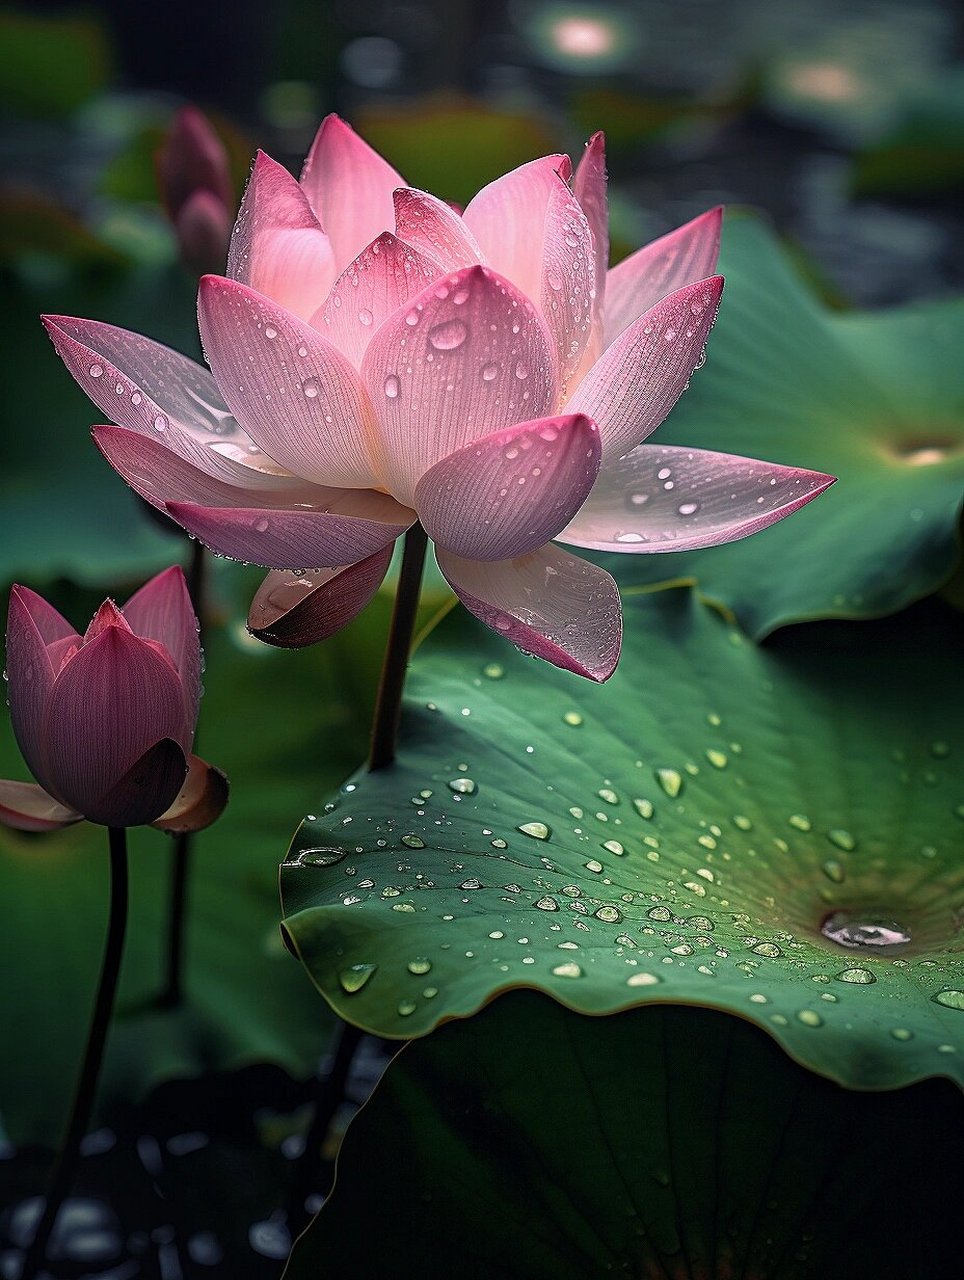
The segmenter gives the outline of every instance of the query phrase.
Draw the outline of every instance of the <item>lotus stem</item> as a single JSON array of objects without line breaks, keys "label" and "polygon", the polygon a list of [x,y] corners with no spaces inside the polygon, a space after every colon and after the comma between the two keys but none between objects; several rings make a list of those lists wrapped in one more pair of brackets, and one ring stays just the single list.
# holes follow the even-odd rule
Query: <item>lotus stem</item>
[{"label": "lotus stem", "polygon": [[126,828],[108,828],[110,864],[110,897],[108,930],[98,988],[83,1061],[67,1126],[51,1172],[43,1211],[21,1271],[21,1280],[34,1280],[45,1260],[48,1246],[58,1215],[72,1184],[79,1158],[80,1144],[89,1126],[104,1054],[121,964],[127,923],[129,891]]},{"label": "lotus stem", "polygon": [[[175,836],[171,853],[166,958],[164,984],[158,1002],[161,1008],[175,1008],[181,1004],[184,994],[184,962],[188,885],[191,862],[192,833],[186,832]],[[202,541],[190,540],[191,558],[186,577],[188,590],[198,623],[199,639],[203,649],[204,634],[206,619],[203,603],[206,572],[206,552]]]},{"label": "lotus stem", "polygon": [[374,713],[368,768],[372,771],[386,767],[394,761],[402,697],[417,611],[428,537],[421,525],[416,522],[404,536],[402,563]]}]

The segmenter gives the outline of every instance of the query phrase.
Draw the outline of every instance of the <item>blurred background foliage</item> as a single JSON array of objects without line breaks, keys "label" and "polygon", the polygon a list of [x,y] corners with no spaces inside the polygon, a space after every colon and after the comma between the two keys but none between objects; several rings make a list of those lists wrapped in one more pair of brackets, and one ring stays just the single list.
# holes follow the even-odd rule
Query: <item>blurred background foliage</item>
[{"label": "blurred background foliage", "polygon": [[[607,131],[614,259],[717,203],[762,208],[809,288],[833,311],[954,298],[963,290],[964,16],[955,0],[519,0],[237,0],[227,9],[193,0],[26,1],[0,7],[0,263],[5,313],[0,484],[0,585],[27,580],[79,622],[108,591],[122,599],[149,573],[188,554],[184,540],[152,519],[90,445],[87,428],[97,417],[56,359],[36,318],[42,312],[84,314],[142,331],[198,357],[193,288],[158,200],[153,156],[175,110],[190,101],[207,112],[227,148],[239,197],[256,146],[297,171],[322,115],[339,111],[414,184],[463,204],[482,183],[546,150],[577,152],[591,131]],[[69,1275],[276,1277],[305,1207],[301,1152],[310,1077],[330,1031],[330,1016],[296,964],[278,952],[275,870],[297,818],[346,776],[364,752],[368,711],[389,602],[384,598],[337,641],[305,655],[269,653],[244,637],[243,617],[258,574],[218,563],[210,585],[210,666],[200,728],[201,750],[232,775],[236,795],[222,823],[201,841],[191,1007],[163,1015],[148,1008],[164,879],[163,840],[136,846],[133,946],[105,1095],[99,1141],[89,1144],[63,1256],[88,1256]],[[0,834],[0,883],[6,908],[3,1025],[30,1072],[9,1061],[0,1076],[0,1205],[37,1191],[79,1050],[103,911],[97,831],[82,829],[48,842]],[[15,1209],[0,1219],[0,1276],[25,1228]],[[0,726],[3,773],[23,777],[6,718]],[[352,1087],[359,1098],[376,1067],[364,1057]]]}]

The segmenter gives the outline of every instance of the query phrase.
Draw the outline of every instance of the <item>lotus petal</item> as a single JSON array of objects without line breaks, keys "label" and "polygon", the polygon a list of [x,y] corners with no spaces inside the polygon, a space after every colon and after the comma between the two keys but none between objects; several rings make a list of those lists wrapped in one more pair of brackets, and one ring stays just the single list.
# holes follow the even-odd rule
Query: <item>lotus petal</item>
[{"label": "lotus petal", "polygon": [[83,820],[83,815],[61,804],[35,783],[0,779],[0,824],[23,831],[40,832],[59,829]]},{"label": "lotus petal", "polygon": [[43,724],[45,711],[60,665],[60,654],[51,655],[49,645],[62,650],[64,645],[80,646],[81,638],[58,612],[41,597],[27,588],[15,584],[10,594],[6,638],[6,665],[11,721],[20,750],[30,770],[43,785],[49,787]]},{"label": "lotus petal", "polygon": [[707,278],[714,273],[719,253],[723,212],[722,207],[717,207],[638,250],[609,271],[607,276],[604,315],[605,326],[604,345],[609,346],[618,335],[664,297],[686,286]]},{"label": "lotus petal", "polygon": [[196,722],[200,695],[201,658],[197,620],[183,572],[178,565],[157,575],[137,591],[123,607],[122,613],[134,632],[161,645],[170,655],[179,674],[187,702],[187,712],[192,723]]},{"label": "lotus petal", "polygon": [[[157,652],[154,645],[119,626],[109,626],[74,654],[61,670],[48,699],[41,730],[45,747],[46,776],[38,776],[55,797],[98,822],[90,806],[111,794],[149,747],[168,737],[180,746],[183,756],[189,752],[195,724],[188,720],[181,683],[171,661]],[[181,783],[177,786],[152,817],[167,808]]]},{"label": "lotus petal", "polygon": [[338,270],[342,269],[383,232],[394,228],[393,190],[406,185],[400,175],[337,116],[329,115],[322,123],[306,159],[300,182],[316,215],[331,241]]},{"label": "lotus petal", "polygon": [[197,505],[178,502],[169,503],[167,509],[176,520],[218,554],[273,569],[307,570],[312,568],[343,566],[362,560],[390,544],[415,521],[415,513],[397,503],[387,495],[369,490],[344,490],[328,509],[253,508]]},{"label": "lotus petal", "polygon": [[475,266],[450,274],[423,291],[410,308],[394,315],[372,339],[361,370],[378,416],[389,489],[402,502],[410,503],[420,476],[443,457],[473,441],[523,419],[541,417],[554,406],[557,392],[555,365],[547,329],[533,306],[514,286],[485,267]]},{"label": "lotus petal", "polygon": [[620,649],[622,625],[618,588],[606,571],[550,545],[515,559],[492,563],[463,559],[437,547],[436,554],[441,571],[464,604],[480,620],[524,651],[596,682],[606,681],[616,667]]},{"label": "lotus petal", "polygon": [[437,265],[398,239],[391,232],[385,232],[363,250],[339,278],[326,301],[312,318],[312,324],[358,368],[373,335],[396,310],[442,273]]},{"label": "lotus petal", "polygon": [[481,250],[463,219],[451,207],[432,195],[412,188],[403,188],[394,192],[395,227],[398,238],[435,262],[443,273],[449,273],[459,268],[483,261]]},{"label": "lotus petal", "polygon": [[333,250],[328,237],[321,228],[302,187],[286,170],[264,153],[258,151],[231,240],[226,275],[270,298],[301,319],[308,320],[328,293],[337,274]]},{"label": "lotus petal", "polygon": [[242,464],[246,472],[276,469],[238,426],[207,369],[167,347],[129,331],[99,322],[61,316],[46,316],[43,321],[58,353],[79,385],[111,421],[150,438],[161,438],[168,448],[202,469],[230,480]]},{"label": "lotus petal", "polygon": [[180,745],[170,738],[164,738],[147,749],[122,776],[101,796],[86,805],[84,815],[90,821],[111,827],[127,827],[150,823],[169,808],[183,787],[188,769],[187,761]]},{"label": "lotus petal", "polygon": [[248,628],[260,641],[282,648],[301,648],[320,642],[349,624],[371,601],[386,575],[394,547],[390,545],[354,565],[297,573],[274,571],[268,574],[253,598],[248,617]]},{"label": "lotus petal", "polygon": [[817,496],[834,482],[833,476],[710,451],[645,444],[603,468],[587,502],[558,538],[568,544],[605,551],[640,552],[678,551],[716,545],[742,538],[784,518]]},{"label": "lotus petal", "polygon": [[583,415],[568,415],[518,424],[492,434],[449,455],[424,474],[415,491],[415,507],[428,535],[440,546],[459,557],[489,561],[505,560],[532,552],[554,538],[584,503],[598,474],[601,455],[598,428]]},{"label": "lotus petal", "polygon": [[583,412],[598,424],[603,441],[604,463],[629,451],[659,426],[688,384],[690,376],[700,361],[706,339],[714,321],[724,281],[719,276],[684,288],[662,300],[620,335],[585,376],[566,407],[572,412]]},{"label": "lotus petal", "polygon": [[370,411],[359,377],[344,355],[319,333],[269,299],[236,282],[209,276],[202,280],[199,295],[200,329],[209,361],[231,407],[254,441],[287,470],[317,483],[365,487],[375,478],[375,443]]},{"label": "lotus petal", "polygon": [[220,815],[226,806],[229,796],[229,785],[226,776],[218,769],[194,754],[188,760],[188,771],[179,793],[169,808],[158,817],[151,821],[150,825],[171,835],[179,835],[201,830],[212,824]]},{"label": "lotus petal", "polygon": [[529,298],[538,303],[541,297],[543,280],[543,257],[547,212],[552,194],[567,182],[572,171],[568,156],[557,154],[526,163],[482,188],[464,210],[463,221],[481,248],[485,262],[516,285]]}]

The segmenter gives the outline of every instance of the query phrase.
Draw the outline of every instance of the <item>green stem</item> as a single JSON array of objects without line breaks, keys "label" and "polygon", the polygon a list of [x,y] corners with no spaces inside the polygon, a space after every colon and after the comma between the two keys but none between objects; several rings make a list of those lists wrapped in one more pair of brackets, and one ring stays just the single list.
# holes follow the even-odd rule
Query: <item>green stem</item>
[{"label": "green stem", "polygon": [[393,763],[406,673],[411,647],[427,544],[427,537],[421,525],[416,522],[405,535],[403,557],[374,714],[368,767],[371,772]]},{"label": "green stem", "polygon": [[46,1257],[47,1248],[57,1217],[72,1184],[78,1161],[80,1144],[89,1126],[109,1028],[122,958],[128,911],[128,874],[126,828],[109,828],[110,880],[109,922],[98,989],[83,1061],[67,1126],[50,1177],[44,1209],[22,1268],[20,1280],[33,1280]]},{"label": "green stem", "polygon": [[[175,836],[171,857],[165,978],[158,1004],[163,1008],[174,1008],[182,1003],[184,992],[183,982],[188,885],[191,862],[192,833],[182,833]],[[187,574],[187,586],[199,627],[199,641],[203,646],[205,625],[204,595],[206,559],[205,547],[200,540],[190,540],[191,556]]]}]

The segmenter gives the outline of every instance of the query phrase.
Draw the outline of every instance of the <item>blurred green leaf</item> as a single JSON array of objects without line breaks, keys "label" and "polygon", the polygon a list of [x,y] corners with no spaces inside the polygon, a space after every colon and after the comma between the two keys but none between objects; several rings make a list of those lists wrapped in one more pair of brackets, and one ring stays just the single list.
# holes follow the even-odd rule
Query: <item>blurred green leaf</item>
[{"label": "blurred green leaf", "polygon": [[962,1099],[946,1082],[931,1082],[894,1095],[850,1094],[790,1063],[755,1027],[705,1010],[673,1008],[638,1010],[604,1020],[579,1017],[527,992],[505,996],[469,1022],[447,1025],[427,1040],[409,1045],[389,1067],[372,1099],[352,1122],[340,1153],[334,1193],[294,1250],[285,1280],[315,1280],[336,1274],[414,1278],[449,1274],[455,1257],[459,1275],[474,1280],[556,1280],[564,1276],[726,1277],[730,1280],[811,1280],[815,1277],[885,1280],[954,1274],[958,1256],[957,1145]]},{"label": "blurred green leaf", "polygon": [[720,270],[727,277],[719,319],[708,343],[706,364],[653,440],[662,444],[696,446],[829,472],[840,478],[833,488],[787,519],[747,539],[700,552],[600,556],[600,560],[626,586],[695,575],[703,592],[736,614],[745,628],[758,638],[786,623],[824,617],[870,617],[897,610],[935,590],[951,576],[960,555],[957,530],[964,487],[964,369],[958,356],[964,332],[964,300],[911,306],[880,314],[837,314],[824,309],[801,283],[773,235],[756,220],[737,217],[726,222]]},{"label": "blurred green leaf", "polygon": [[[526,659],[460,612],[446,619],[415,656],[400,755],[392,768],[356,775],[319,817],[302,825],[281,873],[286,932],[321,992],[343,1017],[384,1036],[420,1036],[451,1017],[468,1017],[505,988],[534,986],[580,1012],[603,1014],[650,1001],[708,1005],[760,1023],[799,1061],[849,1086],[887,1088],[939,1073],[960,1076],[964,1062],[964,893],[960,617],[936,604],[911,619],[793,629],[762,651],[682,588],[625,598],[625,647],[617,674],[602,688]],[[911,935],[905,947],[841,946],[820,932],[825,919],[839,913],[852,922],[898,927]]]},{"label": "blurred green leaf", "polygon": [[101,19],[89,13],[82,15],[38,15],[6,10],[0,17],[0,106],[26,115],[59,116],[68,114],[106,85],[111,73],[111,59],[107,36]]},{"label": "blurred green leaf", "polygon": [[406,106],[389,109],[366,108],[356,114],[355,124],[368,143],[385,156],[411,185],[430,191],[444,199],[467,203],[482,186],[523,163],[558,149],[550,132],[531,116],[494,111],[470,100],[441,96],[418,100]]},{"label": "blurred green leaf", "polygon": [[855,158],[852,186],[857,196],[893,196],[924,199],[959,191],[964,185],[964,70],[958,67],[942,75],[927,79],[908,94],[897,110],[897,119],[890,131],[866,148]]}]

